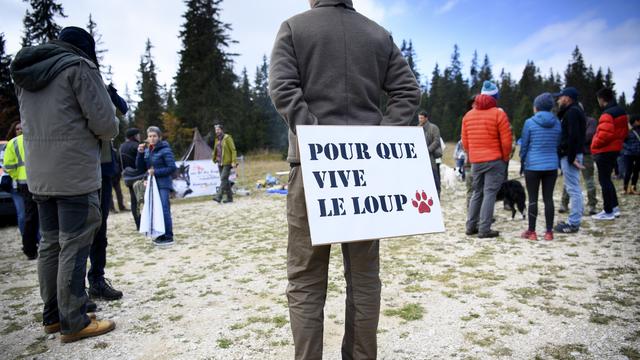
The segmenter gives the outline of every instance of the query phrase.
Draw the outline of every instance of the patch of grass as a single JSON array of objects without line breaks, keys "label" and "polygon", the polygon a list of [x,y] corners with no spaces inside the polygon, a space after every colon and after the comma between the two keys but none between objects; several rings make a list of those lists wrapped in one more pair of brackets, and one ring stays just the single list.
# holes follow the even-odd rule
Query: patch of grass
[{"label": "patch of grass", "polygon": [[4,291],[3,294],[11,297],[15,299],[22,299],[28,295],[35,289],[39,286],[36,285],[35,286],[17,287],[10,288]]},{"label": "patch of grass", "polygon": [[525,335],[529,333],[529,330],[522,328],[516,326],[511,324],[504,323],[499,326],[499,331],[501,335],[506,336],[511,336],[517,334]]},{"label": "patch of grass", "polygon": [[95,349],[107,349],[105,348],[109,347],[109,343],[103,342],[98,342],[93,345],[94,350]]},{"label": "patch of grass", "polygon": [[509,290],[516,298],[519,302],[526,304],[529,300],[539,297],[549,297],[549,294],[544,289],[540,288],[526,287],[511,289]]},{"label": "patch of grass", "polygon": [[217,339],[217,342],[216,340],[218,347],[219,347],[223,349],[228,349],[233,343],[230,339],[222,338],[221,339]]},{"label": "patch of grass", "polygon": [[25,327],[24,326],[16,322],[10,322],[1,332],[0,330],[0,335],[7,335],[14,332],[21,330]]},{"label": "patch of grass", "polygon": [[631,360],[640,360],[640,353],[637,349],[630,347],[623,347],[620,349],[620,353],[625,356]]},{"label": "patch of grass", "polygon": [[589,322],[597,324],[606,325],[607,325],[612,321],[616,319],[616,317],[607,315],[597,312],[592,312],[589,318]]},{"label": "patch of grass", "polygon": [[46,352],[49,350],[46,342],[47,336],[40,336],[33,342],[27,346],[24,353],[17,357],[20,358],[25,358],[23,359],[31,358],[35,356]]},{"label": "patch of grass", "polygon": [[290,342],[287,340],[281,340],[279,341],[274,341],[270,342],[270,346],[273,347],[282,347],[290,345]]},{"label": "patch of grass", "polygon": [[206,274],[201,274],[197,275],[190,275],[184,276],[181,280],[180,278],[180,282],[184,283],[188,283],[203,279],[207,278],[206,277]]},{"label": "patch of grass", "polygon": [[175,322],[176,322],[182,319],[183,317],[183,315],[173,315],[175,316],[170,316],[169,319],[170,321]]},{"label": "patch of grass", "polygon": [[469,332],[464,334],[464,338],[465,340],[470,342],[475,345],[482,347],[488,347],[493,345],[496,341],[496,337],[492,335],[486,336],[482,336],[475,332]]},{"label": "patch of grass", "polygon": [[172,292],[176,289],[170,288],[165,288],[167,289],[162,289],[154,293],[154,295],[147,301],[155,301],[157,302],[170,299],[174,299],[176,297],[174,293]]},{"label": "patch of grass", "polygon": [[554,316],[562,316],[566,317],[571,318],[575,317],[576,315],[580,315],[580,313],[561,306],[557,307],[551,305],[545,304],[539,307],[539,308],[544,311]]},{"label": "patch of grass", "polygon": [[258,323],[273,324],[275,327],[280,328],[288,324],[288,320],[286,316],[280,315],[272,317],[264,317],[252,316],[248,318],[245,322],[241,322],[233,324],[230,327],[231,330],[236,330],[241,329],[253,324]]},{"label": "patch of grass", "polygon": [[491,351],[491,355],[495,357],[510,357],[513,355],[513,351],[509,348],[502,346],[496,348]]},{"label": "patch of grass", "polygon": [[494,253],[495,250],[490,247],[486,246],[481,249],[475,253],[471,255],[466,257],[462,257],[460,260],[460,265],[464,267],[477,267],[488,264],[488,263],[492,262]]},{"label": "patch of grass", "polygon": [[245,284],[250,282],[254,280],[253,279],[248,277],[244,277],[244,278],[237,279],[236,281],[241,284]]},{"label": "patch of grass", "polygon": [[422,318],[425,312],[424,308],[419,304],[408,304],[399,309],[387,309],[384,311],[384,315],[389,316],[397,316],[407,321],[413,321],[418,320]]},{"label": "patch of grass", "polygon": [[625,337],[625,340],[630,341],[636,341],[640,339],[640,330],[636,330],[636,331],[632,333]]},{"label": "patch of grass", "polygon": [[404,288],[404,291],[408,293],[420,293],[425,292],[431,290],[420,285],[416,284],[413,285],[410,285]]},{"label": "patch of grass", "polygon": [[[577,358],[572,354],[577,353],[583,355],[588,355],[589,352],[586,346],[582,344],[566,344],[562,345],[549,345],[545,346],[542,350],[544,354],[553,359],[560,360],[574,360]],[[541,359],[541,356],[536,356],[536,359]]]},{"label": "patch of grass", "polygon": [[480,318],[480,315],[476,313],[470,313],[467,315],[465,315],[460,318],[463,321],[470,321],[474,319]]},{"label": "patch of grass", "polygon": [[139,318],[139,320],[143,322],[147,322],[151,320],[152,319],[152,315],[148,314],[146,315],[145,315]]}]

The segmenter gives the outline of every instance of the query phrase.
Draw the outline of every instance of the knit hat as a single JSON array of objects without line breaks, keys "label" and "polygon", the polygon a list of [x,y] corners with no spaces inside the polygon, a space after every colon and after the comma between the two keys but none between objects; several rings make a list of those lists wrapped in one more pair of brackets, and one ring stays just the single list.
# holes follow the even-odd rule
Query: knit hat
[{"label": "knit hat", "polygon": [[66,27],[62,29],[58,37],[59,40],[66,42],[78,48],[87,55],[89,59],[93,61],[97,66],[98,62],[95,50],[95,42],[91,35],[82,28],[70,26],[72,27]]},{"label": "knit hat", "polygon": [[550,111],[552,110],[554,105],[554,101],[553,97],[550,93],[546,92],[541,94],[536,97],[533,104],[535,108],[539,111]]},{"label": "knit hat", "polygon": [[482,87],[481,94],[491,96],[498,100],[499,97],[499,91],[496,85],[490,81],[486,80],[485,80]]},{"label": "knit hat", "polygon": [[127,129],[125,134],[127,138],[130,138],[135,136],[139,134],[140,132],[140,130],[136,128],[131,128]]}]

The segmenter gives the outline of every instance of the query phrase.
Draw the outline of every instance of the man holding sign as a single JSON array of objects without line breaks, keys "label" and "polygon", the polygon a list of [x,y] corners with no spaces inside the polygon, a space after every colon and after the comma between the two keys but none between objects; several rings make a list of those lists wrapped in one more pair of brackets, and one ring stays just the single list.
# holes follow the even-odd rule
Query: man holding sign
[{"label": "man holding sign", "polygon": [[[296,125],[409,125],[419,103],[420,91],[414,75],[388,32],[378,25],[355,11],[351,0],[310,0],[311,10],[290,18],[283,23],[275,40],[270,67],[270,95],[275,106],[289,126],[289,147],[288,160],[291,166],[287,199],[288,239],[288,258],[287,267],[289,284],[287,290],[296,359],[322,359],[324,309],[326,296],[330,245],[312,247],[301,171]],[[377,358],[376,335],[380,310],[379,241],[363,241],[342,245],[347,290],[345,330],[342,346],[342,358]],[[389,99],[384,116],[379,107],[379,100],[385,92]]]}]

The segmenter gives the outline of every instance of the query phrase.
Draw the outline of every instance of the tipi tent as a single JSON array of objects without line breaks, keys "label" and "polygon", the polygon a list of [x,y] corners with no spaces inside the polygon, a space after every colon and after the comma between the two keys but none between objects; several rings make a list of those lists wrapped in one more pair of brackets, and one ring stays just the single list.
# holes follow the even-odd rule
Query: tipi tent
[{"label": "tipi tent", "polygon": [[212,149],[205,141],[197,128],[195,128],[192,142],[188,150],[185,154],[181,160],[183,161],[194,160],[212,160]]}]

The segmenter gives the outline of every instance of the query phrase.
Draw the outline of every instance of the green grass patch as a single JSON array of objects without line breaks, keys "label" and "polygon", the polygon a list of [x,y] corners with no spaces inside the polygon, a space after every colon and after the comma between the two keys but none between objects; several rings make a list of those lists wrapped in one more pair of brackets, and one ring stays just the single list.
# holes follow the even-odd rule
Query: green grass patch
[{"label": "green grass patch", "polygon": [[230,339],[222,338],[221,339],[217,339],[217,342],[216,340],[218,347],[219,347],[223,349],[228,349],[233,343]]},{"label": "green grass patch", "polygon": [[[565,344],[563,345],[548,345],[543,348],[542,351],[547,357],[558,360],[575,360],[576,358],[573,354],[589,355],[589,352],[586,346],[582,344]],[[535,360],[541,360],[544,358],[540,355],[536,355]]]},{"label": "green grass patch", "polygon": [[384,315],[389,316],[396,316],[401,318],[407,321],[413,321],[417,320],[422,319],[425,312],[424,308],[419,304],[408,304],[399,309],[387,309],[384,311]]},{"label": "green grass patch", "polygon": [[637,349],[630,347],[623,347],[620,349],[620,353],[625,356],[630,360],[640,360],[640,353]]}]

